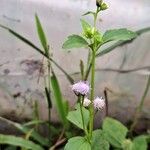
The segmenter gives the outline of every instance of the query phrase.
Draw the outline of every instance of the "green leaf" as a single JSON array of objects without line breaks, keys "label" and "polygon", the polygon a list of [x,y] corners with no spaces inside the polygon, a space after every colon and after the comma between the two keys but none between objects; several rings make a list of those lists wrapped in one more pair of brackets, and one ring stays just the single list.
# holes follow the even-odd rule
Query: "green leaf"
[{"label": "green leaf", "polygon": [[81,23],[83,31],[85,32],[89,29],[91,29],[91,25],[87,22],[85,20],[81,19]]},{"label": "green leaf", "polygon": [[88,43],[85,39],[78,35],[72,35],[68,37],[68,38],[64,43],[62,47],[64,49],[69,49],[76,48],[87,47],[88,45]]},{"label": "green leaf", "polygon": [[111,143],[114,147],[121,148],[122,144],[125,139],[128,129],[122,124],[118,121],[114,119],[108,117],[104,120],[103,124],[103,128],[102,126],[104,132],[105,138],[109,141],[110,145]]},{"label": "green leaf", "polygon": [[[8,123],[16,128],[23,133],[26,134],[32,129],[27,127],[26,127],[20,124],[9,120],[2,117],[0,117],[0,120],[2,120]],[[31,133],[31,136],[34,140],[38,142],[42,145],[44,146],[48,146],[49,144],[49,143],[48,139],[45,138],[41,136],[38,132],[34,131]]]},{"label": "green leaf", "polygon": [[45,150],[43,148],[36,144],[32,142],[19,137],[12,136],[8,135],[4,135],[0,134],[0,144],[9,144],[10,145],[17,146],[28,149],[37,150]]},{"label": "green leaf", "polygon": [[[67,116],[67,119],[78,127],[82,129],[83,129],[82,119],[81,112],[79,107],[76,107],[78,108],[74,111],[70,111]],[[87,126],[89,121],[89,111],[83,107],[82,106],[84,122],[85,126]]]},{"label": "green leaf", "polygon": [[66,125],[67,121],[66,117],[66,113],[65,109],[67,108],[64,108],[64,103],[60,87],[56,76],[54,73],[55,72],[52,72],[51,83],[55,99],[55,103],[57,111],[61,120],[64,125]]},{"label": "green leaf", "polygon": [[35,18],[37,30],[40,41],[44,49],[46,54],[48,55],[48,46],[45,34],[40,21],[37,15],[35,15]]},{"label": "green leaf", "polygon": [[123,150],[133,150],[133,142],[129,139],[125,139],[123,142],[122,146]]},{"label": "green leaf", "polygon": [[74,137],[70,139],[69,140],[64,149],[65,150],[92,150],[90,145],[84,137],[83,137],[77,136],[79,137]]},{"label": "green leaf", "polygon": [[[110,46],[106,48],[101,50],[102,51],[97,52],[96,57],[99,57],[104,55],[110,52],[116,48],[116,47],[121,46],[122,46],[131,42],[132,41],[130,40],[128,41],[119,41]],[[146,27],[148,28],[144,28],[136,31],[137,36],[136,37],[136,38],[132,39],[133,40],[137,38],[139,36],[142,34],[143,34],[150,31],[150,27]]]},{"label": "green leaf", "polygon": [[102,130],[95,130],[94,132],[93,130],[92,139],[92,150],[109,150],[109,144],[106,140],[105,138]]},{"label": "green leaf", "polygon": [[147,150],[148,147],[147,146],[146,137],[141,135],[141,136],[136,137],[133,141],[133,149],[131,150]]},{"label": "green leaf", "polygon": [[130,40],[137,37],[137,34],[135,32],[128,30],[124,28],[122,29],[117,29],[109,30],[105,32],[102,38],[103,42],[104,43],[116,40],[117,41],[122,40],[123,41]]}]

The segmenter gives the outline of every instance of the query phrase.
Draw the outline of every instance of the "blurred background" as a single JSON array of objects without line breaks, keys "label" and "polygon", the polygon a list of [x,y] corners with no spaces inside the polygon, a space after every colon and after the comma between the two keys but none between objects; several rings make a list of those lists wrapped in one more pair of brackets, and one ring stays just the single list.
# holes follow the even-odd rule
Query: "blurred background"
[{"label": "blurred background", "polygon": [[[74,73],[79,71],[79,60],[86,62],[87,54],[87,50],[83,49],[73,50],[69,52],[62,50],[62,45],[67,36],[74,33],[76,34],[81,33],[80,20],[85,12],[95,9],[95,0],[63,0],[59,1],[53,0],[0,0],[0,23],[20,33],[40,47],[41,46],[37,35],[34,17],[35,13],[37,13],[41,21],[49,41],[53,53],[53,57],[69,74],[73,74],[73,78],[77,81],[80,80],[80,76]],[[43,79],[41,79],[39,83],[37,82],[40,69],[42,65],[42,56],[30,47],[14,37],[4,30],[0,28],[0,115],[16,121],[28,120],[32,118],[33,110],[33,101],[38,101],[39,105],[40,115],[41,119],[46,119],[47,109],[46,111],[47,105],[44,99],[43,88]],[[109,111],[109,115],[120,120],[124,123],[128,123],[132,120],[135,110],[135,108],[139,102],[144,91],[148,77],[150,74],[150,69],[142,69],[142,70],[130,73],[122,73],[111,71],[104,71],[103,69],[111,68],[114,69],[127,70],[150,66],[150,32],[146,32],[132,42],[119,47],[108,54],[101,57],[97,57],[96,67],[98,70],[96,74],[96,95],[103,96],[103,92],[106,87],[108,89]],[[119,28],[127,28],[136,31],[143,28],[150,27],[150,0],[128,0],[124,1],[120,0],[104,0],[109,5],[109,9],[103,12],[99,18],[97,25],[102,32],[108,29]],[[63,94],[72,107],[75,102],[75,97],[70,89],[70,85],[62,72],[55,68],[62,88]],[[142,121],[138,124],[137,129],[140,131],[150,127],[150,91],[146,98],[141,118]],[[102,113],[97,115],[96,126],[100,125],[100,120]],[[57,115],[54,108],[52,115],[53,120],[57,122]],[[85,19],[92,23],[93,19],[91,16],[86,16]],[[6,127],[1,124],[0,128],[2,131]]]}]

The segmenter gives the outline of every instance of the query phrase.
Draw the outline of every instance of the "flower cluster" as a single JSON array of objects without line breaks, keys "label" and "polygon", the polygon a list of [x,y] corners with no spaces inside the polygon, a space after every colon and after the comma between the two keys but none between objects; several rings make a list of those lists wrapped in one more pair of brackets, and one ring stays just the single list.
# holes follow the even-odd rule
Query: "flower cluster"
[{"label": "flower cluster", "polygon": [[[79,95],[77,96],[81,95],[85,96],[89,93],[90,89],[90,87],[87,81],[80,81],[72,85],[72,89],[76,95]],[[102,110],[105,106],[105,101],[103,97],[96,97],[93,101],[94,108],[97,110]],[[87,97],[85,97],[83,101],[83,105],[84,107],[88,107],[91,103],[91,99],[90,101]]]}]

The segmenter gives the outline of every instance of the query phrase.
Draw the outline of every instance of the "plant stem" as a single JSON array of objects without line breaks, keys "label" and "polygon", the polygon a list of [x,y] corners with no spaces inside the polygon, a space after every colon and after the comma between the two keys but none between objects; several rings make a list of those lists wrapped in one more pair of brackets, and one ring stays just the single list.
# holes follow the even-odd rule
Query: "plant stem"
[{"label": "plant stem", "polygon": [[82,110],[83,104],[84,96],[79,96],[79,99],[80,109],[82,121],[84,131],[86,136],[88,137],[88,134],[87,129],[85,125],[83,112],[83,108]]},{"label": "plant stem", "polygon": [[94,92],[95,78],[95,52],[93,51],[92,57],[92,61],[91,76],[91,93],[90,98],[91,102],[90,111],[90,122],[89,127],[90,139],[92,136],[93,127],[94,121],[94,109],[93,102],[94,96]]},{"label": "plant stem", "polygon": [[136,109],[135,116],[132,124],[130,128],[129,132],[131,135],[134,128],[138,122],[139,116],[142,110],[144,103],[144,101],[149,90],[150,86],[150,76],[149,74],[148,78],[145,90],[144,91],[143,95],[139,104]]},{"label": "plant stem", "polygon": [[[97,47],[95,41],[94,41],[92,50],[92,54],[91,69],[91,93],[90,97],[91,103],[89,111],[90,111],[90,118],[89,127],[89,131],[90,139],[92,138],[92,134],[94,122],[94,107],[93,102],[94,98],[94,94],[95,88],[94,90],[95,82],[95,63],[96,51]],[[99,10],[98,6],[94,16],[94,31],[96,28],[96,22],[98,14],[98,8]]]}]

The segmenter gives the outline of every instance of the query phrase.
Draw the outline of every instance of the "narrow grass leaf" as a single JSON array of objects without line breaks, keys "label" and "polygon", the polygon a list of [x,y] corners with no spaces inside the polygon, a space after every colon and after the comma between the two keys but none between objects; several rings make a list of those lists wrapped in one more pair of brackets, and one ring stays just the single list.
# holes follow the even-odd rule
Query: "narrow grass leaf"
[{"label": "narrow grass leaf", "polygon": [[45,150],[43,148],[36,144],[32,142],[19,137],[12,136],[8,135],[4,135],[0,134],[0,144],[9,144],[10,145],[17,146],[28,149],[37,150]]},{"label": "narrow grass leaf", "polygon": [[60,119],[65,126],[67,120],[66,119],[66,115],[64,105],[63,99],[60,87],[56,76],[54,73],[55,72],[52,73],[51,82],[52,88],[54,95],[56,108],[59,115]]},{"label": "narrow grass leaf", "polygon": [[42,45],[44,49],[46,54],[48,55],[48,46],[46,37],[43,29],[39,18],[37,14],[35,16],[36,25],[39,38]]},{"label": "narrow grass leaf", "polygon": [[33,48],[45,57],[54,63],[56,67],[62,71],[65,75],[70,83],[74,83],[74,81],[72,77],[58,64],[51,58],[48,57],[43,51],[30,41],[29,40],[18,33],[7,27],[0,24],[0,27],[6,30],[16,37],[17,38],[24,42],[25,43]]}]

